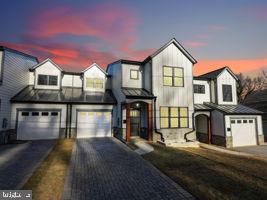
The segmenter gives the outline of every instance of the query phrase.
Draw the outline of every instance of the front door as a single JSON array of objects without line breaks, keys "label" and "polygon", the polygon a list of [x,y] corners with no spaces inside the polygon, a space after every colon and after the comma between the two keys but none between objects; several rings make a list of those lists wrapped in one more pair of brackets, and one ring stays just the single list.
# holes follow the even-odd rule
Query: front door
[{"label": "front door", "polygon": [[131,136],[139,136],[140,130],[140,110],[134,109],[132,109],[130,113],[131,121]]}]

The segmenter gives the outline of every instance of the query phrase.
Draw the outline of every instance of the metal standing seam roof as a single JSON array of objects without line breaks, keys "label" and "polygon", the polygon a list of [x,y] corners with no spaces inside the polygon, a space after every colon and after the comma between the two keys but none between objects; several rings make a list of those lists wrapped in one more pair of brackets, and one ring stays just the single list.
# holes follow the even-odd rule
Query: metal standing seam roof
[{"label": "metal standing seam roof", "polygon": [[107,90],[104,92],[89,92],[85,91],[81,88],[64,87],[63,86],[61,90],[41,89],[36,89],[35,90],[33,86],[27,86],[27,87],[23,89],[23,90],[13,97],[12,97],[10,101],[12,102],[37,103],[69,103],[73,104],[77,103],[84,104],[116,104],[117,102],[111,90]]},{"label": "metal standing seam roof", "polygon": [[265,102],[266,104],[267,100],[267,89],[263,89],[265,90],[256,91],[251,94],[247,96],[244,103],[246,104],[255,103],[261,103]]},{"label": "metal standing seam roof", "polygon": [[252,108],[245,106],[241,104],[235,105],[219,105],[212,103],[204,103],[204,105],[222,112],[226,114],[257,114],[263,114],[262,112]]},{"label": "metal standing seam roof", "polygon": [[122,92],[126,97],[127,98],[138,98],[151,99],[156,98],[153,94],[146,90],[142,88],[126,88],[124,87],[120,90],[122,90]]},{"label": "metal standing seam roof", "polygon": [[198,111],[199,110],[207,110],[208,111],[213,110],[213,109],[203,104],[195,104],[194,107],[194,109]]}]

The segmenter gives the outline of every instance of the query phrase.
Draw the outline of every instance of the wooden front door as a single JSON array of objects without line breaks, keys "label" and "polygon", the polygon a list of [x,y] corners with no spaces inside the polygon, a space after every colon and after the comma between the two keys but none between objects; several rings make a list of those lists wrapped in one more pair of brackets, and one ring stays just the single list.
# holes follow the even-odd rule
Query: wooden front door
[{"label": "wooden front door", "polygon": [[141,121],[140,116],[140,110],[134,109],[132,109],[130,113],[131,121],[131,136],[139,136],[140,132]]}]

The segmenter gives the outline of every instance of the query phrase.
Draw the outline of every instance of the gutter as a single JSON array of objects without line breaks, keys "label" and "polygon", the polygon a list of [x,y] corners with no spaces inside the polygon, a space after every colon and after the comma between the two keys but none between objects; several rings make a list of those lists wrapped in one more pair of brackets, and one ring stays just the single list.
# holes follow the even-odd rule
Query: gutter
[{"label": "gutter", "polygon": [[195,110],[192,114],[192,125],[193,129],[190,131],[184,134],[184,138],[186,141],[187,142],[192,142],[192,140],[190,140],[187,138],[187,134],[188,135],[192,133],[196,130],[195,127],[195,117],[194,119]]},{"label": "gutter", "polygon": [[163,136],[163,133],[158,131],[156,127],[157,127],[156,124],[156,97],[154,100],[154,129],[155,133],[159,134],[161,138],[161,142],[163,142],[164,144],[165,140]]}]

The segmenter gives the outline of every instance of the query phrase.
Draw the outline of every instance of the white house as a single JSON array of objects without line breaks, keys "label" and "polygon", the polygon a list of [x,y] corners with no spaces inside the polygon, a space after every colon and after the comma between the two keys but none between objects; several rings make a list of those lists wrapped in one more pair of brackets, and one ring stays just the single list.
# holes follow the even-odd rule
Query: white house
[{"label": "white house", "polygon": [[12,103],[10,130],[14,132],[19,140],[48,139],[67,137],[85,138],[90,137],[110,137],[114,136],[128,143],[132,137],[140,137],[152,141],[159,141],[167,145],[198,140],[204,142],[227,146],[227,147],[259,144],[263,142],[262,131],[261,112],[241,105],[237,105],[236,86],[236,77],[229,68],[225,68],[193,78],[193,66],[197,62],[176,39],[172,39],[158,50],[143,61],[125,60],[119,60],[108,65],[106,72],[95,63],[79,73],[67,72],[51,60],[47,59],[40,63],[36,64],[27,71],[29,79],[25,81],[24,88],[10,99]]}]

